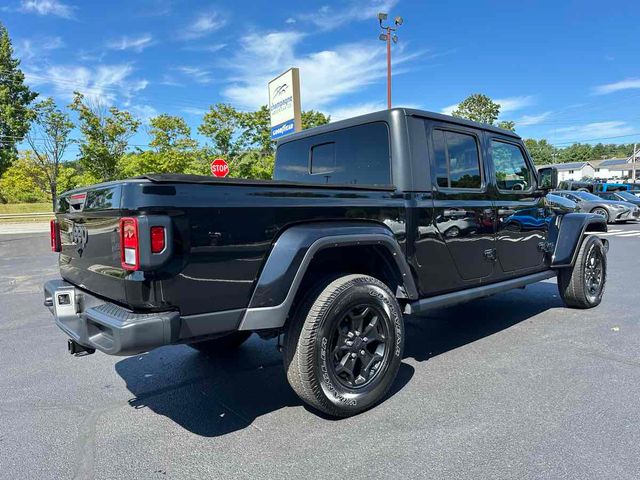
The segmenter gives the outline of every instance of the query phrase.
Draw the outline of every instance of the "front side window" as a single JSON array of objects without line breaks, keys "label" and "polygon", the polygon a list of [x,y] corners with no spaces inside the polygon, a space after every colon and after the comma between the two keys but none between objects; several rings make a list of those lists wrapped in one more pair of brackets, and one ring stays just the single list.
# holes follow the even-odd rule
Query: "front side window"
[{"label": "front side window", "polygon": [[475,137],[465,134],[437,129],[433,131],[434,163],[436,183],[438,187],[445,188],[468,189],[480,189],[482,185],[482,180],[478,147]]},{"label": "front side window", "polygon": [[517,145],[492,140],[492,155],[495,168],[497,185],[499,190],[519,191],[528,190],[533,186],[532,177],[532,173],[526,161],[522,151]]}]

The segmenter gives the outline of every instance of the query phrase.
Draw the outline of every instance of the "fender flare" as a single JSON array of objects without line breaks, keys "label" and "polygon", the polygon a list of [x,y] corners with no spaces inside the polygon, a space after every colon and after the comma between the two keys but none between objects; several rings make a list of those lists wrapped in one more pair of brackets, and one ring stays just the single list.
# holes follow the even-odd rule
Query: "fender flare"
[{"label": "fender flare", "polygon": [[379,245],[388,249],[401,273],[407,299],[417,299],[418,293],[411,270],[405,258],[405,254],[392,233],[387,227],[376,223],[360,222],[338,222],[334,223],[319,223],[296,225],[285,230],[277,239],[269,255],[259,276],[247,309],[239,326],[239,330],[255,330],[277,328],[283,327],[305,273],[315,254],[323,249],[357,245]]},{"label": "fender flare", "polygon": [[551,261],[550,268],[561,268],[570,267],[574,265],[577,254],[581,246],[586,233],[596,232],[607,233],[607,225],[605,219],[599,215],[580,213],[569,213],[562,216],[558,227],[551,230],[552,237],[555,233],[555,245]]}]

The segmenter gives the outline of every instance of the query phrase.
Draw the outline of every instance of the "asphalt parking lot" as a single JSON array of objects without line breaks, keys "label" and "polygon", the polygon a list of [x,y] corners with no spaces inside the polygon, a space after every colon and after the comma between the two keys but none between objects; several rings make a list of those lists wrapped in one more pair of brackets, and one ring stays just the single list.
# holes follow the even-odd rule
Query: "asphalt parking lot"
[{"label": "asphalt parking lot", "polygon": [[42,282],[57,276],[56,256],[49,252],[47,234],[0,235],[0,478],[56,479],[61,478],[139,479],[156,478],[460,478],[640,479],[640,374],[639,279],[640,223],[611,227],[608,284],[602,305],[587,312],[563,308],[554,280],[434,313],[427,317],[408,319],[405,356],[396,385],[382,405],[356,417],[339,421],[327,419],[305,408],[287,385],[276,343],[253,338],[234,355],[223,359],[208,359],[186,346],[165,347],[136,357],[110,357],[99,353],[78,359],[66,353],[66,339],[42,304]]}]

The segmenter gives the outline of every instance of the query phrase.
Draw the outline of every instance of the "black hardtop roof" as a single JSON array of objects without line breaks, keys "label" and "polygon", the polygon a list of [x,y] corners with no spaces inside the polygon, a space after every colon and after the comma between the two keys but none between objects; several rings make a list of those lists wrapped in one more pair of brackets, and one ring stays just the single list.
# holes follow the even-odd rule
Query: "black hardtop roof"
[{"label": "black hardtop roof", "polygon": [[494,126],[438,113],[415,109],[398,107],[387,110],[383,110],[330,123],[285,136],[278,140],[278,145],[316,135],[350,127],[378,121],[390,122],[393,116],[398,114],[402,115],[420,117],[467,127],[498,133],[518,139],[522,138],[514,132]]}]

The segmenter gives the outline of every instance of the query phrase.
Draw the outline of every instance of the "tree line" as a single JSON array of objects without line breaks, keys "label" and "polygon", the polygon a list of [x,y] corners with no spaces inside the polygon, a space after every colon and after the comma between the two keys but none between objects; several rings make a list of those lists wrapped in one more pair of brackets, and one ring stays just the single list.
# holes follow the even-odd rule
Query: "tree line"
[{"label": "tree line", "polygon": [[[70,189],[90,184],[152,173],[209,174],[210,161],[221,156],[230,164],[230,175],[241,178],[271,179],[274,163],[274,143],[271,139],[269,111],[266,105],[255,111],[243,112],[228,104],[218,103],[209,107],[196,130],[208,140],[204,146],[193,138],[191,128],[181,116],[165,114],[155,116],[145,125],[129,111],[91,101],[80,92],[75,92],[70,105],[60,106],[51,98],[42,98],[25,83],[25,76],[15,55],[7,30],[0,23],[0,202],[18,203],[23,202],[54,201],[56,195]],[[526,144],[535,162],[541,164],[630,155],[632,147],[627,145],[597,145],[575,144],[566,148],[556,148],[544,140],[527,139]],[[517,127],[513,121],[498,121],[500,106],[484,94],[474,94],[459,104],[452,115],[513,130]],[[311,110],[302,113],[302,128],[307,129],[330,122],[330,117],[320,112]],[[150,139],[148,145],[134,145],[130,140],[143,128]],[[72,145],[78,152],[75,159],[64,161]],[[26,144],[29,148],[17,149]]]}]

